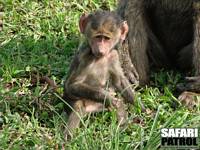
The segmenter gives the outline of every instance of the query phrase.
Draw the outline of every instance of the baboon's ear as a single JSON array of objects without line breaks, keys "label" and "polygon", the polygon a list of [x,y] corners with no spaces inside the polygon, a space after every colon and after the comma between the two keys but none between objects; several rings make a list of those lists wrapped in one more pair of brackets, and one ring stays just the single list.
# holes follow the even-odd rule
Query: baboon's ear
[{"label": "baboon's ear", "polygon": [[125,20],[122,24],[121,29],[121,34],[120,38],[123,42],[124,41],[127,35],[129,29],[128,25],[126,21]]},{"label": "baboon's ear", "polygon": [[84,34],[86,26],[87,26],[88,20],[88,14],[84,13],[85,14],[82,14],[80,18],[79,23],[80,32]]}]

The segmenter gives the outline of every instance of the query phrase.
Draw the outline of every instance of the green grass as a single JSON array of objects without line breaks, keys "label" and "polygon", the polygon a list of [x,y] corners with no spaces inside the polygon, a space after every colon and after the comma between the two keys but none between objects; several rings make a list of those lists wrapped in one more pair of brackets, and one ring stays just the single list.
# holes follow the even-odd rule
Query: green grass
[{"label": "green grass", "polygon": [[[71,141],[64,142],[63,129],[66,125],[67,116],[64,111],[66,105],[61,98],[44,84],[36,81],[34,85],[32,84],[31,73],[46,75],[55,80],[59,87],[59,94],[62,94],[63,90],[62,86],[65,79],[72,56],[76,50],[80,41],[80,34],[78,30],[78,20],[80,15],[84,12],[89,12],[98,8],[109,8],[114,9],[115,1],[113,0],[103,2],[99,0],[87,0],[83,1],[73,0],[45,0],[41,1],[29,0],[0,0],[0,6],[2,5],[5,11],[4,20],[4,30],[0,34],[0,149],[62,149],[62,147],[69,148],[73,150],[108,149],[120,150],[139,149],[156,149],[160,144],[160,128],[167,127],[200,127],[200,112],[198,107],[191,111],[179,105],[175,110],[173,106],[176,99],[174,95],[176,85],[181,79],[180,75],[171,71],[161,71],[153,74],[151,86],[140,88],[137,93],[136,97],[136,101],[142,100],[149,111],[143,114],[138,106],[128,105],[129,119],[127,127],[123,129],[119,128],[117,124],[115,111],[88,115],[84,120],[84,124],[77,130],[76,135]],[[134,118],[140,117],[143,123],[135,123]]]}]

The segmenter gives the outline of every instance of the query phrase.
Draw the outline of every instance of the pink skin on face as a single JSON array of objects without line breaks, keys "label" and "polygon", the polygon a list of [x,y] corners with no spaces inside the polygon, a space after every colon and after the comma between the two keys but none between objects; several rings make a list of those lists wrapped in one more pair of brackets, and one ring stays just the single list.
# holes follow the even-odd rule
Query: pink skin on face
[{"label": "pink skin on face", "polygon": [[92,53],[97,57],[101,57],[107,55],[109,53],[113,46],[114,41],[113,40],[108,38],[109,37],[100,36],[96,36],[98,37],[94,37],[91,42]]}]

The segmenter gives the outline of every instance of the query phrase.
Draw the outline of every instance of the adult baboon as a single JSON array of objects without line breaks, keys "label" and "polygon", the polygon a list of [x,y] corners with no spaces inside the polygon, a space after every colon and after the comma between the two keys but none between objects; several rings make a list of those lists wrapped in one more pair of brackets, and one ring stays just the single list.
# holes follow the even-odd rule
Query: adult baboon
[{"label": "adult baboon", "polygon": [[[196,77],[191,77],[186,80],[186,84],[179,84],[179,89],[185,91],[187,90],[196,92],[200,91],[200,77],[198,77],[200,75],[200,0],[120,0],[118,6],[118,12],[124,19],[128,21],[129,28],[129,32],[127,40],[124,44],[124,51],[126,54],[128,50],[131,57],[124,57],[129,64],[122,66],[127,71],[126,76],[130,79],[129,75],[134,76],[135,72],[133,74],[125,67],[128,66],[134,65],[139,75],[139,80],[140,84],[145,84],[149,82],[149,74],[150,66],[157,67],[178,69],[181,71],[186,71],[194,69],[195,75]],[[131,59],[132,63],[131,65],[129,59]]]}]

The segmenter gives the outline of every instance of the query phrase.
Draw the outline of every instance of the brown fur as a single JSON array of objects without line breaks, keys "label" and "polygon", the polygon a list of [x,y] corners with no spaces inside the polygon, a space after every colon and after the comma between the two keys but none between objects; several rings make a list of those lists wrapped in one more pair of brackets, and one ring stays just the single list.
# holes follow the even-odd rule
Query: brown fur
[{"label": "brown fur", "polygon": [[[127,20],[129,27],[129,32],[127,40],[123,46],[128,48],[130,54],[130,58],[137,71],[139,76],[139,80],[140,84],[147,84],[149,81],[149,76],[150,67],[179,69],[181,72],[190,71],[194,69],[196,77],[200,75],[200,1],[196,0],[120,0],[118,7],[118,12],[123,18]],[[195,82],[189,82],[184,86],[184,90],[195,91],[200,91],[200,81],[196,80]],[[134,76],[135,72],[130,71],[127,75],[128,80],[130,75]],[[129,60],[127,67],[131,65]]]}]

